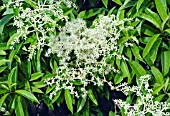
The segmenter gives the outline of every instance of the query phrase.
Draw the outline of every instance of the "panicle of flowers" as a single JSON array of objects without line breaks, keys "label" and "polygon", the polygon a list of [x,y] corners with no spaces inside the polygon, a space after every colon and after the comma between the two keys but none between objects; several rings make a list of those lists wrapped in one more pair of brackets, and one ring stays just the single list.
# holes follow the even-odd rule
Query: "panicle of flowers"
[{"label": "panicle of flowers", "polygon": [[[76,97],[77,92],[74,88],[74,83],[77,81],[81,81],[81,87],[85,89],[82,90],[86,90],[86,88],[90,83],[98,86],[102,86],[107,83],[113,88],[114,88],[112,83],[107,81],[107,76],[105,76],[111,72],[118,73],[120,72],[108,61],[113,58],[117,57],[121,59],[127,60],[127,58],[121,54],[119,54],[119,47],[117,42],[121,37],[121,31],[126,28],[125,23],[128,19],[120,21],[115,19],[115,15],[107,16],[100,15],[98,19],[94,21],[91,27],[87,27],[86,23],[83,19],[78,19],[68,22],[60,29],[60,33],[54,38],[50,39],[49,46],[50,47],[46,55],[48,56],[52,53],[56,53],[59,58],[61,58],[59,62],[59,67],[56,72],[57,74],[57,80],[51,81],[55,79],[53,78],[44,81],[49,85],[56,84],[56,88],[63,88],[69,87]],[[51,93],[51,97],[56,91],[53,93]],[[86,91],[81,95],[85,95]],[[64,87],[62,86],[65,82]],[[66,83],[66,87],[65,86]]]},{"label": "panicle of flowers", "polygon": [[170,112],[165,112],[168,110],[170,110],[170,103],[164,102],[162,102],[154,101],[154,97],[152,95],[152,89],[149,89],[149,85],[148,80],[150,79],[150,75],[140,76],[140,84],[139,86],[135,86],[131,87],[126,83],[121,84],[117,86],[115,86],[115,90],[120,91],[122,91],[125,95],[129,95],[133,93],[138,97],[135,105],[134,103],[133,105],[127,102],[120,99],[117,99],[113,100],[116,105],[121,109],[123,108],[125,112],[124,113],[128,116],[144,116],[149,113],[153,115],[154,116],[169,116],[170,114]]},{"label": "panicle of flowers", "polygon": [[[46,45],[46,40],[51,32],[52,33],[54,34],[56,32],[56,28],[59,28],[59,26],[57,23],[57,21],[62,20],[68,20],[68,17],[64,15],[64,10],[63,12],[62,4],[64,4],[68,7],[71,8],[73,3],[69,0],[45,0],[43,3],[39,0],[38,0],[37,4],[36,2],[33,2],[34,6],[34,8],[24,7],[25,1],[23,0],[13,0],[15,1],[9,0],[8,4],[5,6],[8,8],[16,8],[19,10],[19,14],[14,17],[14,21],[13,25],[17,27],[17,33],[21,33],[22,34],[22,38],[26,40],[27,39],[29,35],[34,34],[36,35],[35,40],[38,43],[35,45],[30,45],[30,48],[27,49],[28,52],[30,52],[30,60],[34,54],[37,48],[38,50],[42,48],[43,48],[44,45]],[[16,43],[14,40],[13,44]],[[36,49],[31,49],[34,47]]]}]

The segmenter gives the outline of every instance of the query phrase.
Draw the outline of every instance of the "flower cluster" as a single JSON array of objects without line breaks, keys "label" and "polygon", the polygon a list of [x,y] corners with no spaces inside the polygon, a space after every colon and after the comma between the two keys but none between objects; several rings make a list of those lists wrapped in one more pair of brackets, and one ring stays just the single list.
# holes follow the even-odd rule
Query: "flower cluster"
[{"label": "flower cluster", "polygon": [[149,113],[153,115],[154,116],[169,116],[170,114],[170,112],[165,112],[168,110],[170,110],[170,103],[154,101],[152,94],[152,89],[149,89],[149,87],[148,80],[150,79],[150,75],[140,76],[140,86],[135,86],[131,87],[126,84],[128,83],[124,83],[119,85],[115,87],[115,90],[120,91],[121,91],[126,95],[130,95],[128,94],[136,93],[134,94],[138,97],[135,105],[134,103],[133,105],[127,102],[120,99],[115,99],[114,102],[120,109],[123,108],[125,112],[124,113],[128,116],[144,116]]},{"label": "flower cluster", "polygon": [[[23,0],[15,0],[14,2],[10,1],[9,2],[6,6],[9,8],[11,7],[14,8],[19,11],[19,13],[15,15],[13,25],[17,27],[17,33],[19,33],[23,36],[21,37],[26,40],[27,39],[29,35],[35,34],[35,38],[36,44],[31,44],[29,48],[26,50],[31,53],[30,54],[29,58],[31,59],[33,54],[34,54],[36,49],[40,49],[46,44],[46,40],[48,36],[50,36],[51,32],[53,34],[55,34],[56,30],[56,28],[59,28],[59,26],[57,23],[57,21],[62,20],[68,20],[68,17],[64,15],[64,10],[63,12],[62,4],[70,8],[72,7],[72,2],[68,0],[58,0],[60,1],[52,0],[46,0],[42,3],[40,0],[36,3],[33,2],[34,8],[24,7],[25,1]],[[13,44],[17,43],[14,40]],[[19,39],[16,41],[19,41],[20,37]]]},{"label": "flower cluster", "polygon": [[[60,32],[56,38],[52,38],[48,44],[50,48],[46,55],[48,56],[52,53],[56,53],[60,59],[58,69],[56,70],[57,76],[53,78],[45,80],[48,85],[56,84],[56,90],[51,93],[51,97],[60,89],[64,88],[70,89],[71,93],[78,97],[80,96],[76,93],[81,93],[85,96],[87,92],[86,88],[88,84],[92,83],[97,86],[103,86],[107,82],[113,89],[112,83],[107,81],[108,80],[106,75],[111,72],[118,73],[120,71],[115,68],[113,63],[110,62],[116,57],[120,59],[127,60],[127,58],[119,53],[118,41],[121,37],[121,33],[124,29],[128,30],[132,27],[126,27],[125,22],[132,19],[126,19],[119,21],[115,19],[115,15],[107,16],[100,15],[99,18],[94,21],[91,27],[87,27],[86,22],[81,19],[77,19],[70,22],[66,22],[65,26],[61,28]],[[74,85],[77,81],[81,81],[81,87],[83,91],[77,92]]]}]

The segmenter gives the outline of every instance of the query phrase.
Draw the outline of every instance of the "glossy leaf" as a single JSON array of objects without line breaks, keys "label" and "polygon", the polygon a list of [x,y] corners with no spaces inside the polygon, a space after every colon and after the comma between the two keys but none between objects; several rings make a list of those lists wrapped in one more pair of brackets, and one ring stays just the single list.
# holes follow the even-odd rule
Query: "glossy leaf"
[{"label": "glossy leaf", "polygon": [[170,55],[170,51],[163,51],[161,54],[161,63],[163,76],[164,76],[169,72],[170,64],[170,59],[169,61]]},{"label": "glossy leaf", "polygon": [[11,15],[7,15],[3,17],[0,21],[0,34],[2,34],[5,24],[11,19],[12,19],[13,15],[9,14]]},{"label": "glossy leaf", "polygon": [[124,75],[128,77],[129,78],[131,78],[130,74],[129,69],[125,61],[122,61],[121,65],[121,69]]},{"label": "glossy leaf", "polygon": [[166,1],[162,0],[155,0],[156,7],[159,14],[163,21],[166,19],[167,15],[166,9],[167,11]]},{"label": "glossy leaf", "polygon": [[102,2],[107,9],[108,4],[108,0],[102,0]]},{"label": "glossy leaf", "polygon": [[32,73],[30,81],[32,81],[36,80],[44,75],[44,73],[38,72],[33,74]]},{"label": "glossy leaf", "polygon": [[138,62],[134,61],[130,62],[132,68],[137,75],[140,76],[146,75],[146,71],[145,70]]},{"label": "glossy leaf", "polygon": [[83,108],[86,102],[87,96],[84,98],[79,98],[77,108],[77,112],[81,111]]},{"label": "glossy leaf", "polygon": [[7,94],[3,95],[0,99],[0,109],[1,109],[3,104],[5,100],[9,94]]},{"label": "glossy leaf", "polygon": [[64,92],[64,93],[66,104],[68,108],[71,112],[73,115],[73,107],[71,95],[69,90],[67,88]]},{"label": "glossy leaf", "polygon": [[14,92],[28,99],[37,103],[39,103],[38,99],[30,92],[29,92],[25,90],[17,90]]},{"label": "glossy leaf", "polygon": [[162,85],[163,83],[164,85],[164,78],[160,71],[154,66],[151,66],[151,71],[153,74],[157,82],[158,83]]},{"label": "glossy leaf", "polygon": [[16,116],[24,116],[23,105],[22,107],[21,98],[22,97],[18,96],[16,102],[16,109],[15,110]]},{"label": "glossy leaf", "polygon": [[88,95],[92,102],[96,105],[98,105],[98,103],[95,96],[94,95],[92,90],[90,90],[92,89],[88,90]]},{"label": "glossy leaf", "polygon": [[159,36],[159,34],[157,34],[153,36],[149,39],[149,41],[146,45],[143,51],[143,52],[142,56],[145,57],[149,52],[155,42]]}]

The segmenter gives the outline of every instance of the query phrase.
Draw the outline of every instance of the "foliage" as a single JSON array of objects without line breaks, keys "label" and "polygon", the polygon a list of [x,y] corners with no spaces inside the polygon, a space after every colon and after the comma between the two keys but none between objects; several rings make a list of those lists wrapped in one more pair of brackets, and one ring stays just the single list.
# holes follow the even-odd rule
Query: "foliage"
[{"label": "foliage", "polygon": [[[35,106],[43,100],[50,109],[55,110],[55,104],[60,107],[61,103],[66,103],[67,107],[71,114],[75,115],[106,115],[100,108],[100,96],[108,100],[113,99],[112,94],[113,90],[116,91],[119,86],[132,88],[136,87],[136,91],[127,90],[128,94],[125,93],[127,101],[114,99],[113,101],[117,101],[117,106],[119,106],[120,110],[112,109],[107,115],[111,116],[116,115],[128,115],[128,113],[135,111],[134,107],[143,112],[142,95],[149,95],[153,104],[149,101],[147,107],[151,107],[155,104],[168,104],[170,101],[170,38],[170,0],[81,0],[2,0],[0,3],[0,108],[2,113],[6,115],[28,116],[29,114],[27,106],[31,104]],[[148,73],[150,80],[142,88],[141,77],[147,77]],[[130,109],[125,113],[126,109],[122,109],[120,103],[125,103]],[[163,111],[169,113],[169,107]],[[127,85],[121,85],[124,81]],[[123,93],[125,91],[121,89]],[[132,92],[137,92],[136,94]]]}]

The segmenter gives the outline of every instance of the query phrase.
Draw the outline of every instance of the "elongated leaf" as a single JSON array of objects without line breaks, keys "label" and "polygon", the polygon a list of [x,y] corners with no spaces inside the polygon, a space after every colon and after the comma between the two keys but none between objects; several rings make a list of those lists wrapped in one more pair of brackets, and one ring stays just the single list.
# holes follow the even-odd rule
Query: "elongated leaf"
[{"label": "elongated leaf", "polygon": [[0,50],[0,55],[6,55],[6,52],[4,50]]},{"label": "elongated leaf", "polygon": [[167,10],[166,1],[162,0],[155,0],[156,7],[159,14],[163,21],[166,19],[167,15],[167,11],[165,10]]},{"label": "elongated leaf", "polygon": [[3,59],[1,60],[0,61],[0,66],[4,65],[5,63],[9,62],[9,60]]},{"label": "elongated leaf", "polygon": [[158,14],[152,11],[151,9],[147,8],[146,7],[145,11],[148,15],[155,19],[156,19],[156,20],[159,25],[161,25],[162,22],[161,19]]},{"label": "elongated leaf", "polygon": [[137,13],[141,5],[144,1],[145,0],[138,0],[136,7]]},{"label": "elongated leaf", "polygon": [[128,76],[126,77],[131,78],[130,74],[129,69],[125,61],[122,61],[121,65],[121,69],[125,76]]},{"label": "elongated leaf", "polygon": [[67,88],[64,92],[64,94],[66,102],[68,108],[71,112],[73,115],[73,107],[71,95],[69,90]]},{"label": "elongated leaf", "polygon": [[153,64],[154,64],[155,61],[157,57],[158,49],[162,41],[162,38],[158,38],[153,45],[149,53],[149,55],[151,59]]},{"label": "elongated leaf", "polygon": [[107,9],[108,4],[108,0],[102,0],[102,2]]},{"label": "elongated leaf", "polygon": [[44,73],[38,72],[33,74],[32,73],[30,81],[32,81],[36,80],[44,75]]},{"label": "elongated leaf", "polygon": [[136,45],[137,44],[133,44],[133,47],[132,45],[131,49],[136,59],[140,60],[140,61],[144,62],[140,54],[139,49]]},{"label": "elongated leaf", "polygon": [[92,9],[86,12],[86,18],[89,18],[94,16],[100,13],[102,9],[98,8],[93,8],[95,9]]},{"label": "elongated leaf", "polygon": [[131,66],[135,73],[136,74],[139,76],[141,76],[146,75],[146,71],[145,70],[138,62],[134,61],[130,62]]},{"label": "elongated leaf", "polygon": [[162,102],[160,101],[164,98],[165,94],[163,94],[159,95],[159,96],[155,98],[155,101]]},{"label": "elongated leaf", "polygon": [[39,103],[38,99],[30,92],[29,92],[25,90],[16,90],[15,93],[17,93],[28,99],[37,103]]},{"label": "elongated leaf", "polygon": [[94,95],[92,90],[90,90],[92,89],[88,90],[88,95],[92,102],[96,105],[98,105],[98,103],[95,96]]},{"label": "elongated leaf", "polygon": [[56,94],[52,100],[51,103],[52,104],[57,101],[58,98],[60,97],[62,90],[60,90],[56,92]]},{"label": "elongated leaf", "polygon": [[122,82],[125,77],[123,74],[116,74],[116,76],[114,78],[114,83],[116,84],[120,84],[118,83]]},{"label": "elongated leaf", "polygon": [[154,25],[159,29],[161,29],[161,25],[160,25],[158,21],[157,23],[157,20],[152,17],[151,16],[144,13],[140,16],[140,17],[144,19],[145,20],[149,21],[150,22]]},{"label": "elongated leaf", "polygon": [[77,17],[80,18],[84,18],[85,16],[86,11],[81,11],[78,15]]},{"label": "elongated leaf", "polygon": [[23,105],[22,107],[21,98],[22,97],[18,96],[16,102],[16,109],[15,110],[16,116],[24,116]]},{"label": "elongated leaf", "polygon": [[9,47],[12,42],[17,39],[21,36],[21,33],[17,33],[13,34],[10,38],[7,43],[7,47]]},{"label": "elongated leaf", "polygon": [[151,66],[151,71],[153,74],[157,82],[158,83],[162,85],[163,83],[164,85],[164,80],[163,76],[159,70],[154,66]]},{"label": "elongated leaf", "polygon": [[119,5],[122,5],[121,0],[111,0],[114,2]]},{"label": "elongated leaf", "polygon": [[32,92],[39,93],[43,93],[42,90],[41,90],[36,87],[31,87]]},{"label": "elongated leaf", "polygon": [[3,66],[5,67],[0,67],[0,73],[4,71],[7,67],[8,66]]},{"label": "elongated leaf", "polygon": [[160,93],[161,89],[165,86],[163,85],[159,86],[158,86],[154,88],[152,94],[158,94],[159,91]]},{"label": "elongated leaf", "polygon": [[5,100],[9,94],[7,94],[3,95],[0,99],[0,109],[1,109],[3,104]]},{"label": "elongated leaf", "polygon": [[146,45],[146,47],[144,48],[142,56],[144,57],[148,54],[154,43],[157,39],[159,36],[159,34],[155,34],[157,35],[152,36],[149,41]]},{"label": "elongated leaf", "polygon": [[161,59],[162,71],[164,77],[169,71],[170,65],[170,59],[169,61],[170,55],[170,51],[165,51],[161,53]]},{"label": "elongated leaf", "polygon": [[77,111],[78,112],[82,110],[86,102],[87,95],[86,97],[78,100]]},{"label": "elongated leaf", "polygon": [[36,3],[31,0],[24,0],[24,1],[35,9],[37,8],[37,7]]},{"label": "elongated leaf", "polygon": [[16,83],[17,79],[16,74],[15,75],[17,68],[18,67],[14,67],[11,71],[8,76],[8,85],[10,88],[12,84],[15,83]]},{"label": "elongated leaf", "polygon": [[0,34],[2,34],[5,24],[11,19],[12,19],[13,15],[9,14],[11,15],[4,16],[0,21]]}]

